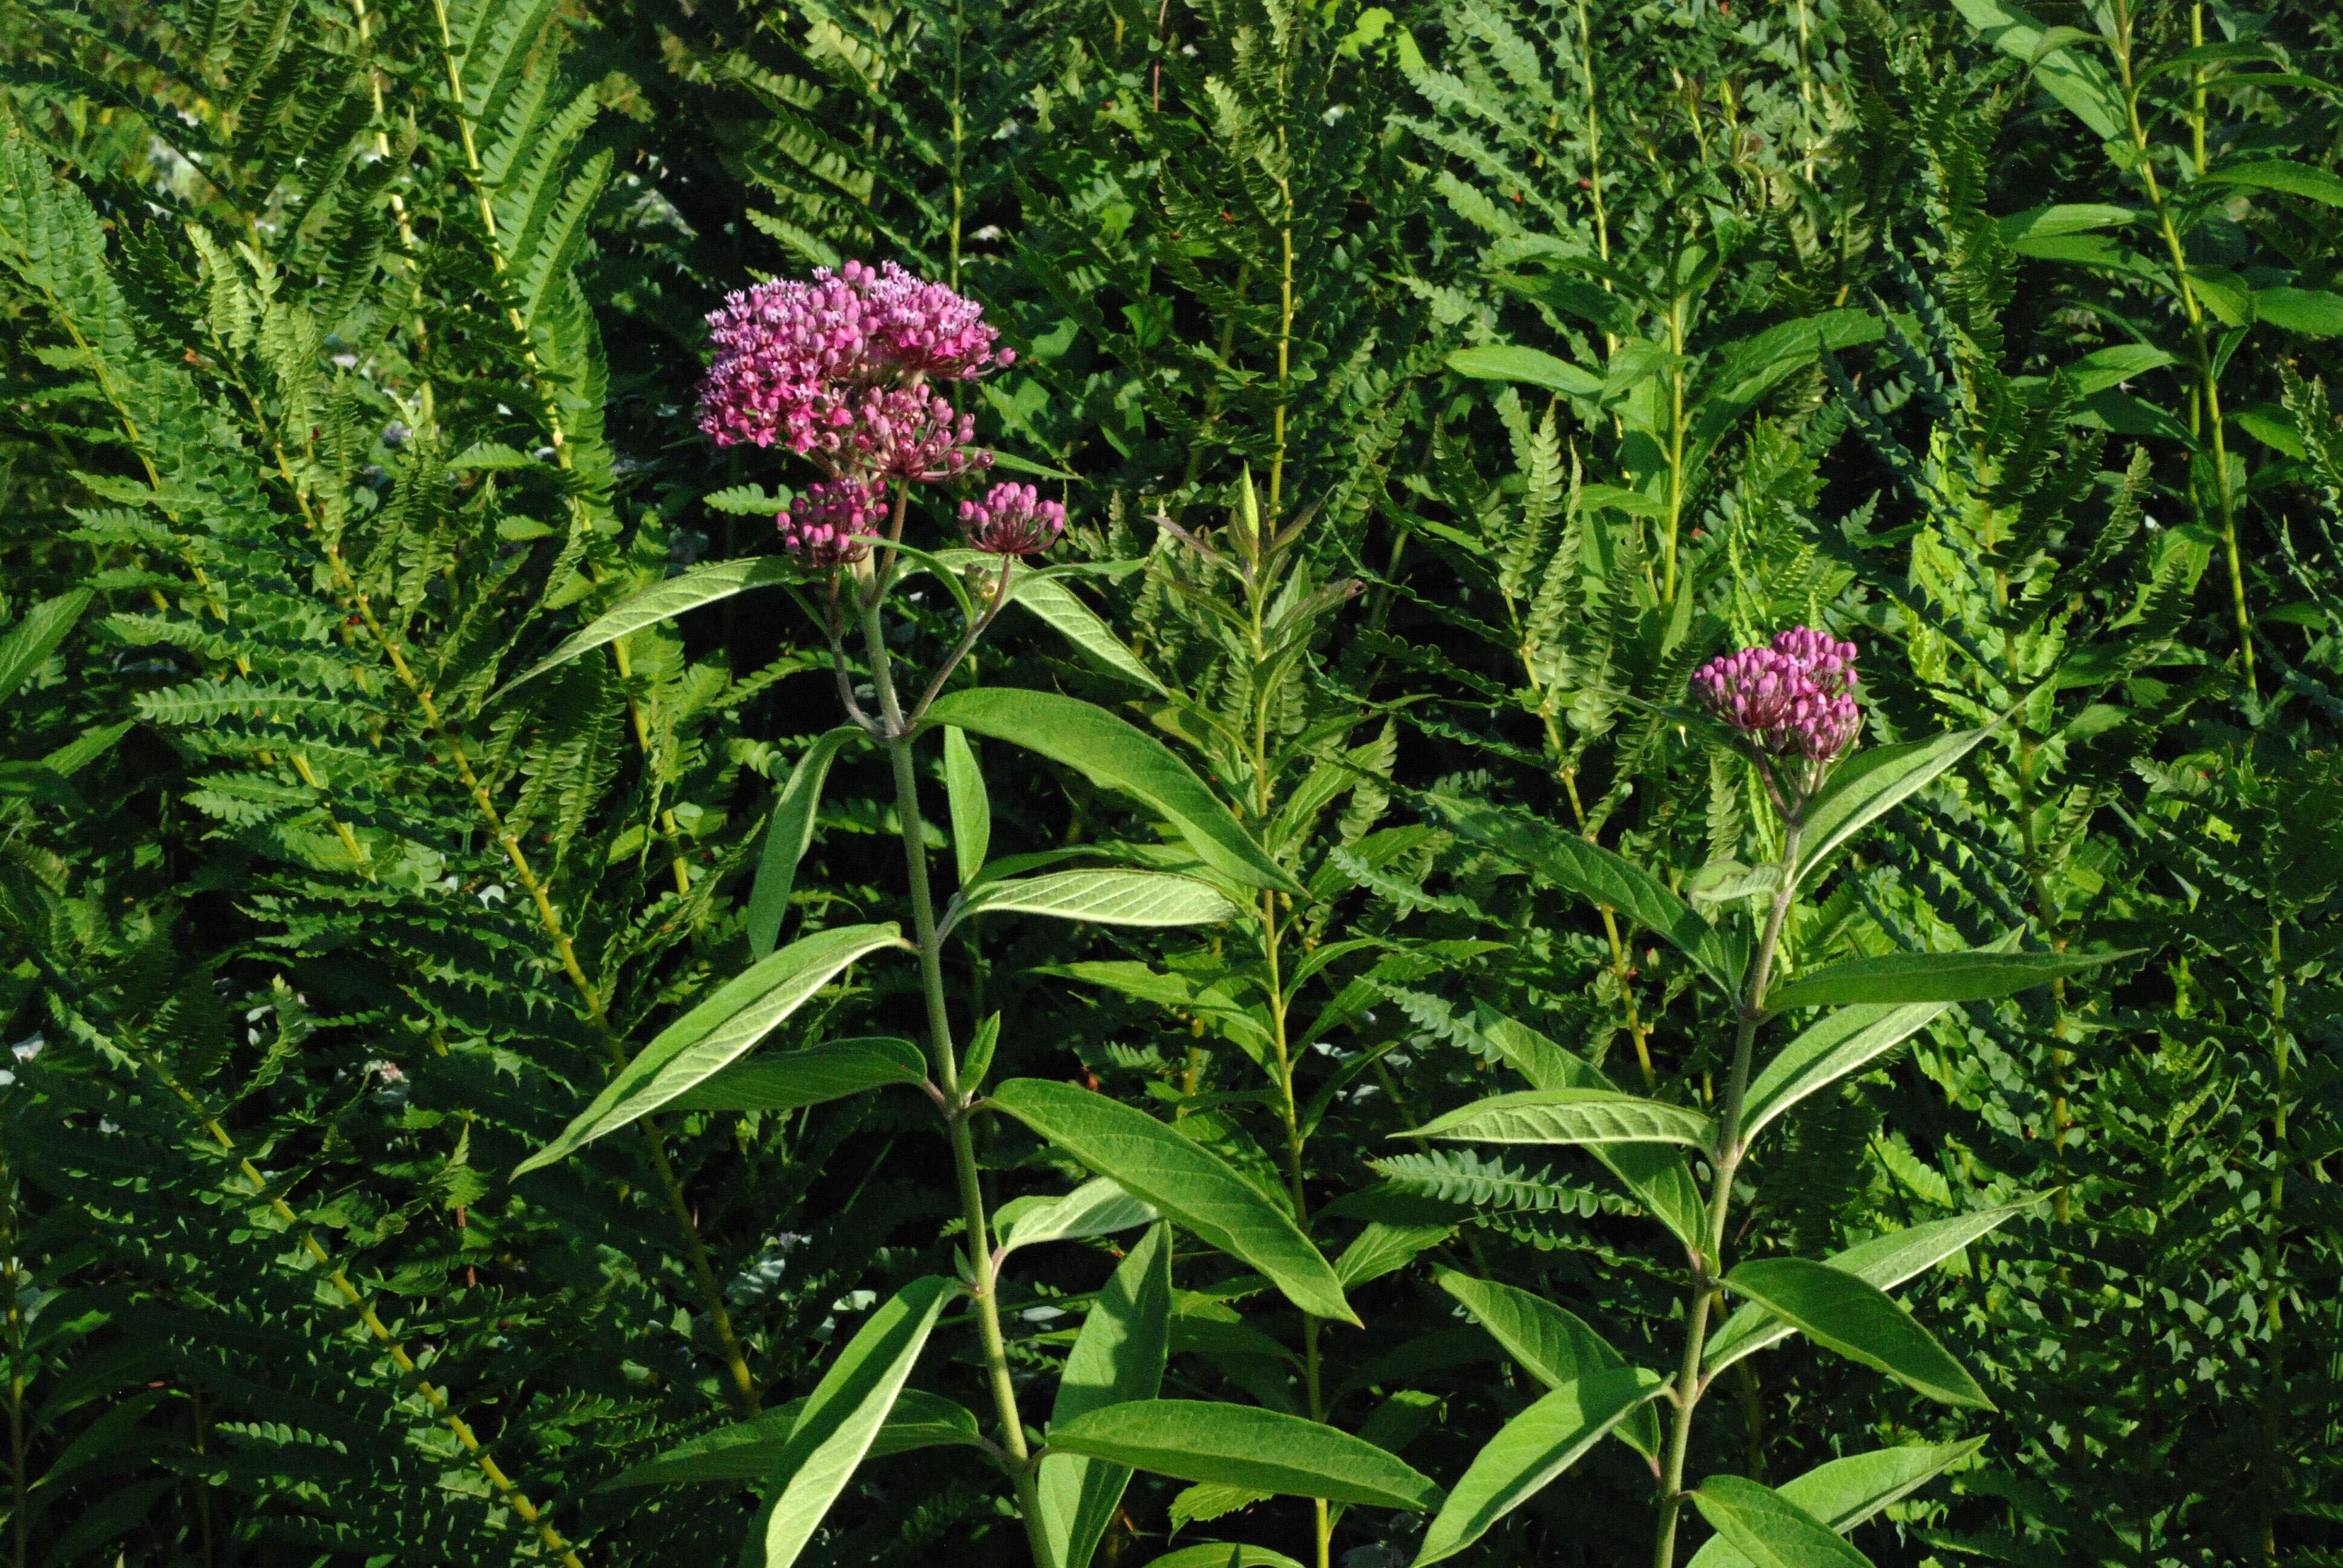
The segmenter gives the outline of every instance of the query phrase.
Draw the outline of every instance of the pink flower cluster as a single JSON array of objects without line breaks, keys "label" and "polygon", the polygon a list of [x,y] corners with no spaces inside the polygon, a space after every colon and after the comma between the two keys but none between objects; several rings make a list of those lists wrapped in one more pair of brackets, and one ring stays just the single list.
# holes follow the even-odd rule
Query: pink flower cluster
[{"label": "pink flower cluster", "polygon": [[[782,446],[821,465],[833,477],[813,486],[777,519],[784,548],[810,565],[832,568],[864,558],[886,518],[886,484],[938,483],[981,473],[991,466],[991,453],[974,448],[975,421],[932,391],[931,381],[972,379],[1013,361],[974,301],[887,262],[877,267],[853,261],[805,280],[776,280],[731,296],[708,318],[716,352],[699,397],[699,427],[718,445]],[[1041,501],[1030,487],[996,487],[983,503],[962,508],[962,520],[981,548],[1018,555],[1046,548],[1064,528],[1063,508]]]},{"label": "pink flower cluster", "polygon": [[886,515],[885,492],[865,479],[853,477],[813,483],[776,518],[783,548],[809,566],[826,568],[862,559],[877,537]]},{"label": "pink flower cluster", "polygon": [[702,390],[699,423],[717,446],[782,444],[805,456],[834,457],[848,446],[869,389],[911,387],[925,380],[968,380],[1014,360],[1012,351],[994,348],[998,332],[983,321],[980,306],[947,287],[918,278],[890,261],[876,268],[852,261],[836,270],[820,269],[808,280],[778,280],[731,295],[709,318],[715,356]]},{"label": "pink flower cluster", "polygon": [[[1765,757],[1813,766],[1798,770],[1811,777],[1839,756],[1855,739],[1861,719],[1856,699],[1855,647],[1814,628],[1798,627],[1776,634],[1770,646],[1747,648],[1714,658],[1693,677],[1694,694],[1709,712],[1743,736]],[[1798,781],[1801,795],[1813,779]]]},{"label": "pink flower cluster", "polygon": [[1034,486],[1016,483],[1001,483],[992,486],[981,501],[963,501],[959,509],[962,528],[972,548],[1001,555],[1031,555],[1049,548],[1063,533],[1066,518],[1062,505],[1041,498]]}]

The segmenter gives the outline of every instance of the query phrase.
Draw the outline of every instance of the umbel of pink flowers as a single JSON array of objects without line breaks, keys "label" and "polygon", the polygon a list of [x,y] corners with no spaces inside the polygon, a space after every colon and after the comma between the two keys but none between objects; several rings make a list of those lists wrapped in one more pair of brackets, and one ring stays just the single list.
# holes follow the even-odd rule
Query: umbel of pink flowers
[{"label": "umbel of pink flowers", "polygon": [[[699,399],[699,425],[716,445],[781,446],[820,465],[832,477],[809,487],[776,519],[785,548],[811,566],[834,567],[862,558],[888,520],[887,485],[946,482],[989,468],[992,454],[973,447],[974,422],[932,391],[932,382],[971,380],[1014,361],[974,301],[889,263],[850,262],[803,280],[775,280],[730,296],[708,317],[715,353]],[[972,545],[1000,554],[1027,554],[1049,547],[1063,530],[1063,508],[1040,499],[1031,486],[995,485],[981,502],[963,503],[960,512]]]},{"label": "umbel of pink flowers", "polygon": [[1831,767],[1855,741],[1860,728],[1855,645],[1803,625],[1777,633],[1770,644],[1746,648],[1714,658],[1692,677],[1694,694],[1709,713],[1743,737],[1758,756],[1767,786],[1785,812],[1795,816]]}]

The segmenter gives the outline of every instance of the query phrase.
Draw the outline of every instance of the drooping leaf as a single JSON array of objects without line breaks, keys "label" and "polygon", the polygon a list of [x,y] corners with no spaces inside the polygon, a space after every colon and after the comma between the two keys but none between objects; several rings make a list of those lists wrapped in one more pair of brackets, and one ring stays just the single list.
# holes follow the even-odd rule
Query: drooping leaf
[{"label": "drooping leaf", "polygon": [[1727,1273],[1727,1287],[1760,1305],[1819,1344],[1883,1372],[1928,1397],[1947,1404],[1995,1408],[1973,1378],[1898,1302],[1857,1275],[1810,1259],[1781,1258],[1747,1261]]},{"label": "drooping leaf", "polygon": [[1501,1143],[1582,1144],[1656,1142],[1707,1148],[1715,1135],[1713,1122],[1704,1114],[1681,1107],[1600,1089],[1532,1090],[1495,1096],[1455,1110],[1397,1136]]},{"label": "drooping leaf", "polygon": [[[1674,1146],[1654,1143],[1590,1145],[1589,1150],[1688,1250],[1702,1247],[1706,1216],[1704,1200],[1682,1154]],[[1517,1020],[1503,1017],[1482,1003],[1475,1018],[1483,1039],[1537,1089],[1581,1088],[1611,1091],[1616,1086],[1594,1066]]]},{"label": "drooping leaf", "polygon": [[744,1543],[740,1568],[790,1568],[877,1440],[943,1307],[964,1290],[957,1281],[930,1276],[915,1281],[873,1312],[809,1396],[769,1476],[767,1494]]},{"label": "drooping leaf", "polygon": [[738,1060],[684,1091],[669,1102],[676,1110],[783,1111],[840,1099],[885,1085],[918,1085],[926,1080],[926,1062],[916,1044],[896,1036],[826,1042],[794,1051],[760,1053]]},{"label": "drooping leaf", "polygon": [[[603,1483],[597,1490],[605,1491],[648,1485],[715,1482],[739,1483],[761,1481],[773,1473],[809,1401],[800,1399],[752,1418],[691,1439]],[[900,1390],[865,1456],[873,1458],[939,1446],[982,1446],[979,1422],[971,1412],[951,1401],[908,1388]]]},{"label": "drooping leaf", "polygon": [[[1550,1390],[1626,1366],[1625,1359],[1585,1322],[1561,1307],[1518,1288],[1466,1275],[1451,1269],[1436,1270],[1436,1282],[1532,1376]],[[1618,1426],[1618,1436],[1648,1459],[1657,1454],[1660,1433],[1656,1416],[1646,1403],[1630,1413]]]},{"label": "drooping leaf", "polygon": [[821,794],[833,759],[844,745],[863,737],[859,727],[842,726],[818,737],[799,758],[778,798],[768,828],[748,906],[746,930],[752,955],[760,959],[770,953],[784,920],[798,867],[810,843]]},{"label": "drooping leaf", "polygon": [[[1053,1429],[1092,1411],[1121,1403],[1153,1400],[1159,1394],[1169,1352],[1172,1311],[1171,1237],[1167,1227],[1157,1225],[1131,1250],[1093,1304],[1061,1371],[1051,1418]],[[1132,1472],[1109,1461],[1071,1453],[1054,1453],[1042,1460],[1038,1478],[1042,1520],[1059,1568],[1086,1568],[1119,1507]]]},{"label": "drooping leaf", "polygon": [[1118,1232],[1153,1221],[1160,1216],[1152,1206],[1131,1195],[1111,1180],[1100,1177],[1058,1197],[1027,1196],[1002,1205],[993,1217],[1002,1255],[1025,1246],[1060,1241],[1079,1240]]},{"label": "drooping leaf", "polygon": [[1522,383],[1586,398],[1600,397],[1604,389],[1603,378],[1587,369],[1536,349],[1508,345],[1463,348],[1451,354],[1446,363],[1451,371],[1472,379]]},{"label": "drooping leaf", "polygon": [[984,779],[964,730],[948,725],[943,731],[944,769],[953,849],[960,885],[965,888],[982,868],[989,854],[991,827],[991,809]]},{"label": "drooping leaf", "polygon": [[[1979,1438],[1958,1443],[1938,1445],[1913,1444],[1879,1450],[1830,1461],[1779,1486],[1778,1495],[1841,1535],[1875,1515],[1885,1507],[1911,1494],[1944,1471],[1977,1452],[1986,1440]],[[1686,1568],[1755,1568],[1751,1559],[1737,1551],[1728,1538],[1721,1534],[1709,1540],[1693,1557]]]},{"label": "drooping leaf", "polygon": [[1142,1111],[1071,1085],[1021,1078],[1002,1083],[988,1101],[1101,1176],[1106,1176],[1207,1243],[1251,1264],[1297,1306],[1319,1317],[1357,1324],[1332,1267],[1289,1215],[1218,1155]]},{"label": "drooping leaf", "polygon": [[1163,815],[1205,863],[1242,886],[1274,889],[1299,895],[1302,889],[1252,840],[1226,808],[1182,761],[1152,737],[1094,705],[1051,693],[1001,688],[978,688],[946,694],[930,708],[929,719],[1030,749],[1081,771],[1102,786],[1121,790]]},{"label": "drooping leaf", "polygon": [[1437,1505],[1443,1493],[1433,1482],[1394,1456],[1332,1425],[1254,1406],[1192,1400],[1145,1400],[1105,1406],[1049,1431],[1051,1451],[1084,1454],[1182,1480],[1232,1485],[1276,1495],[1305,1496],[1376,1507],[1423,1512]]},{"label": "drooping leaf", "polygon": [[1101,668],[1160,693],[1165,689],[1162,682],[1123,642],[1110,626],[1055,578],[1030,572],[1020,574],[1011,586],[1011,600],[1059,632],[1070,644]]},{"label": "drooping leaf", "polygon": [[657,1035],[551,1143],[516,1167],[515,1176],[563,1159],[578,1148],[659,1108],[739,1059],[848,966],[874,950],[901,942],[898,928],[891,923],[842,928],[805,937],[755,964]]},{"label": "drooping leaf", "polygon": [[1903,953],[1845,960],[1775,989],[1765,1000],[1769,1015],[1807,1007],[1854,1004],[1896,1005],[1994,1000],[2092,969],[2112,960],[2135,955],[2133,951],[2077,953],[2019,952],[1986,948],[1939,953]]},{"label": "drooping leaf", "polygon": [[1749,1086],[1744,1111],[1743,1138],[1745,1145],[1773,1121],[1804,1099],[1858,1071],[1918,1031],[1953,1004],[1933,1001],[1903,1005],[1872,1004],[1851,1006],[1830,1012],[1807,1028],[1766,1063]]},{"label": "drooping leaf", "polygon": [[804,570],[789,556],[773,556],[707,563],[635,593],[567,638],[549,654],[506,684],[499,695],[617,639],[694,609],[756,588],[800,580]]},{"label": "drooping leaf", "polygon": [[1485,804],[1433,794],[1424,799],[1457,832],[1500,850],[1559,887],[1599,906],[1608,907],[1676,947],[1729,997],[1737,993],[1745,960],[1736,942],[1721,932],[1647,871],[1614,853],[1581,839]]},{"label": "drooping leaf", "polygon": [[1758,1568],[1870,1568],[1869,1560],[1811,1513],[1773,1490],[1740,1476],[1716,1475],[1704,1479],[1692,1499],[1702,1515],[1737,1553]]},{"label": "drooping leaf", "polygon": [[1431,1525],[1414,1562],[1419,1568],[1462,1553],[1508,1513],[1526,1503],[1634,1411],[1646,1408],[1665,1381],[1648,1368],[1621,1367],[1591,1372],[1551,1390],[1510,1421],[1478,1452]]},{"label": "drooping leaf", "polygon": [[0,637],[0,699],[9,698],[61,644],[95,597],[91,589],[78,588],[34,605]]},{"label": "drooping leaf", "polygon": [[2225,166],[2201,176],[2197,183],[2266,190],[2303,196],[2330,206],[2343,206],[2343,177],[2310,166],[2285,160],[2270,160]]},{"label": "drooping leaf", "polygon": [[[2043,1200],[2036,1196],[1891,1232],[1852,1246],[1826,1260],[1830,1266],[1852,1274],[1884,1291],[1896,1288],[1958,1251],[2018,1213],[2038,1205]],[[1796,1331],[1754,1302],[1740,1308],[1709,1340],[1703,1357],[1704,1373],[1711,1376],[1736,1360],[1788,1338]]]},{"label": "drooping leaf", "polygon": [[1222,891],[1200,879],[1172,873],[1104,868],[1071,870],[1036,877],[984,882],[955,907],[946,921],[947,928],[973,914],[1019,912],[1114,925],[1164,927],[1212,924],[1232,918],[1240,911]]},{"label": "drooping leaf", "polygon": [[2110,141],[2121,136],[2124,121],[2121,93],[2103,64],[2080,45],[2060,45],[2048,25],[2024,9],[2002,0],[1954,0],[1955,8],[1994,45],[2028,64],[2036,82],[2099,138]]},{"label": "drooping leaf", "polygon": [[1862,829],[1929,783],[1966,756],[1989,733],[1989,727],[1944,734],[1923,740],[1859,751],[1841,764],[1805,808],[1797,879],[1805,880]]}]

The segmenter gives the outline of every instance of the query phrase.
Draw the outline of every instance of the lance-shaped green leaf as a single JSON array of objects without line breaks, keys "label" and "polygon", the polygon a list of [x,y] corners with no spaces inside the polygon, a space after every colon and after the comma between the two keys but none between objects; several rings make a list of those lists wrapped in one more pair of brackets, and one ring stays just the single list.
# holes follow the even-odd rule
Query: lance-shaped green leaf
[{"label": "lance-shaped green leaf", "polygon": [[[1618,1178],[1652,1215],[1658,1219],[1687,1249],[1699,1249],[1705,1224],[1704,1200],[1681,1153],[1673,1146],[1655,1144],[1594,1144],[1589,1151]],[[1483,1039],[1537,1089],[1615,1089],[1612,1081],[1591,1063],[1517,1020],[1505,1018],[1483,1004],[1476,1009],[1476,1022]]]},{"label": "lance-shaped green leaf", "polygon": [[1014,1117],[1091,1171],[1111,1180],[1207,1243],[1253,1266],[1299,1308],[1316,1316],[1358,1325],[1330,1263],[1286,1212],[1218,1155],[1143,1111],[1083,1088],[1021,1078],[1002,1083],[986,1103]]},{"label": "lance-shaped green leaf", "polygon": [[2124,121],[2122,95],[2103,64],[2082,46],[2083,37],[2069,28],[2065,43],[2039,18],[2006,0],[1954,0],[1956,10],[1992,45],[2028,64],[2036,83],[2103,141],[2119,137]]},{"label": "lance-shaped green leaf", "polygon": [[1021,1247],[1052,1241],[1089,1239],[1148,1224],[1160,1217],[1152,1205],[1130,1194],[1113,1181],[1101,1177],[1086,1182],[1071,1192],[1055,1197],[1030,1196],[1011,1201],[995,1211],[994,1222],[1002,1258]]},{"label": "lance-shaped green leaf", "polygon": [[842,746],[863,736],[860,728],[846,725],[818,737],[799,758],[779,795],[767,831],[747,910],[746,930],[753,956],[761,959],[771,952],[786,914],[797,869],[810,843],[820,800],[832,762]]},{"label": "lance-shaped green leaf", "polygon": [[1080,1453],[1178,1479],[1234,1486],[1270,1494],[1313,1497],[1373,1507],[1422,1511],[1436,1506],[1443,1493],[1430,1479],[1383,1449],[1325,1423],[1255,1406],[1189,1400],[1147,1400],[1105,1406],[1048,1431],[1051,1452]]},{"label": "lance-shaped green leaf", "polygon": [[[1170,1268],[1172,1243],[1168,1228],[1158,1225],[1131,1249],[1091,1309],[1061,1373],[1051,1420],[1053,1428],[1113,1404],[1152,1400],[1159,1394],[1169,1352],[1172,1292]],[[1058,1568],[1087,1568],[1118,1508],[1132,1472],[1106,1460],[1072,1453],[1052,1453],[1041,1461],[1038,1481],[1042,1522]]]},{"label": "lance-shaped green leaf", "polygon": [[1705,1148],[1714,1141],[1714,1123],[1698,1111],[1612,1091],[1564,1089],[1528,1091],[1494,1096],[1461,1108],[1397,1136],[1483,1142],[1550,1144],[1669,1143]]},{"label": "lance-shaped green leaf", "polygon": [[1742,1477],[1717,1474],[1704,1481],[1692,1498],[1702,1515],[1741,1556],[1760,1568],[1872,1568],[1867,1558],[1806,1510],[1771,1489]]},{"label": "lance-shaped green leaf", "polygon": [[945,1304],[964,1292],[957,1281],[930,1276],[915,1281],[872,1313],[809,1395],[769,1473],[766,1497],[744,1543],[740,1568],[790,1568],[876,1441]]},{"label": "lance-shaped green leaf", "polygon": [[1930,1002],[1950,1003],[1997,999],[2134,955],[2136,950],[2082,953],[2018,952],[1990,947],[1952,952],[1894,954],[1841,961],[1774,989],[1765,1002],[1769,1016],[1807,1007],[1854,1004],[1900,1005]]},{"label": "lance-shaped green leaf", "polygon": [[1061,580],[1039,573],[1021,572],[1011,585],[1011,600],[1056,630],[1075,648],[1101,668],[1159,693],[1166,690],[1161,681],[1132,653],[1104,620],[1080,600]]},{"label": "lance-shaped green leaf", "polygon": [[1931,782],[1969,753],[1991,729],[1987,727],[1944,734],[1921,740],[1858,751],[1840,765],[1805,809],[1798,878],[1803,881],[1866,825]]},{"label": "lance-shaped green leaf", "polygon": [[91,589],[78,588],[34,605],[4,634],[0,634],[0,699],[12,695],[53,653],[77,622],[95,596]]},{"label": "lance-shaped green leaf", "polygon": [[1456,832],[1502,851],[1548,881],[1593,903],[1611,909],[1676,947],[1728,997],[1737,995],[1745,960],[1738,944],[1712,925],[1652,874],[1622,857],[1579,838],[1493,806],[1433,794],[1423,798]]},{"label": "lance-shaped green leaf", "polygon": [[1768,1062],[1750,1085],[1745,1104],[1743,1138],[1745,1146],[1773,1121],[1804,1099],[1855,1072],[1899,1045],[1951,1006],[1950,1002],[1934,1001],[1898,1006],[1879,1004],[1853,1006],[1832,1011],[1804,1030]]},{"label": "lance-shaped green leaf", "polygon": [[949,693],[930,707],[928,719],[1019,746],[1077,769],[1103,787],[1121,790],[1153,809],[1170,821],[1202,861],[1242,885],[1302,894],[1302,888],[1258,846],[1227,809],[1179,758],[1154,738],[1101,708],[1053,693],[1003,688],[978,688]]},{"label": "lance-shaped green leaf", "polygon": [[2239,186],[2299,196],[2330,206],[2343,207],[2343,177],[2305,164],[2282,160],[2272,160],[2229,166],[2201,176],[2197,184]]},{"label": "lance-shaped green leaf", "polygon": [[804,938],[752,966],[657,1035],[551,1143],[516,1167],[515,1176],[560,1160],[585,1144],[665,1105],[738,1060],[845,968],[873,950],[901,942],[898,927],[890,923],[841,928]]},{"label": "lance-shaped green leaf", "polygon": [[793,1051],[760,1053],[737,1061],[681,1093],[669,1102],[677,1110],[726,1111],[783,1111],[844,1098],[873,1089],[891,1085],[917,1086],[926,1081],[926,1061],[916,1044],[900,1037],[873,1037],[829,1042]]},{"label": "lance-shaped green leaf", "polygon": [[[1877,1514],[1885,1507],[1911,1494],[1946,1469],[1976,1452],[1986,1440],[1979,1438],[1958,1443],[1939,1445],[1912,1444],[1880,1450],[1830,1461],[1778,1487],[1778,1495],[1841,1535]],[[1706,1543],[1693,1556],[1687,1568],[1756,1568],[1752,1560],[1736,1549],[1729,1539],[1720,1534]]]},{"label": "lance-shaped green leaf", "polygon": [[[2038,1205],[2043,1198],[2036,1196],[1888,1233],[1852,1246],[1826,1260],[1830,1267],[1854,1275],[1884,1291],[1899,1286],[1953,1255],[2016,1214]],[[1738,1359],[1786,1339],[1795,1331],[1755,1303],[1742,1306],[1709,1341],[1703,1360],[1704,1373],[1711,1376]]]},{"label": "lance-shaped green leaf", "polygon": [[1992,1403],[1970,1374],[1900,1304],[1858,1275],[1806,1259],[1781,1258],[1745,1261],[1726,1274],[1727,1287],[1763,1307],[1817,1343],[1885,1372],[1926,1396],[1944,1403],[1993,1409]]},{"label": "lance-shaped green leaf", "polygon": [[[772,1474],[809,1401],[800,1399],[755,1417],[691,1439],[603,1483],[597,1490],[604,1491],[649,1485],[698,1483],[754,1483]],[[939,1446],[982,1447],[979,1424],[973,1413],[951,1401],[908,1388],[900,1392],[865,1455],[873,1458]]]},{"label": "lance-shaped green leaf", "polygon": [[944,729],[944,767],[952,842],[959,883],[964,889],[981,869],[989,854],[992,814],[983,777],[965,732],[953,726]]},{"label": "lance-shaped green leaf", "polygon": [[[1519,1288],[1477,1279],[1453,1270],[1435,1270],[1438,1283],[1532,1376],[1551,1390],[1625,1366],[1625,1359],[1585,1322],[1562,1308]],[[1649,1459],[1657,1453],[1660,1435],[1656,1415],[1646,1404],[1634,1411],[1617,1428],[1621,1439]]]},{"label": "lance-shaped green leaf", "polygon": [[1416,1568],[1450,1558],[1469,1547],[1505,1515],[1530,1500],[1629,1415],[1648,1406],[1665,1381],[1649,1369],[1624,1367],[1595,1372],[1554,1388],[1511,1420],[1479,1451],[1429,1528],[1415,1561]]},{"label": "lance-shaped green leaf", "polygon": [[696,567],[631,595],[564,640],[552,652],[500,689],[498,696],[602,646],[696,608],[759,587],[802,580],[803,571],[790,557],[775,556],[714,562]]},{"label": "lance-shaped green leaf", "polygon": [[1114,925],[1171,927],[1217,923],[1233,917],[1239,911],[1225,895],[1203,879],[1179,874],[1109,868],[1081,869],[982,883],[962,900],[956,901],[945,922],[946,930],[972,914],[1018,912]]},{"label": "lance-shaped green leaf", "polygon": [[1506,345],[1463,348],[1451,354],[1446,363],[1453,372],[1473,379],[1528,384],[1581,397],[1598,397],[1604,390],[1604,379],[1585,368],[1536,349]]}]

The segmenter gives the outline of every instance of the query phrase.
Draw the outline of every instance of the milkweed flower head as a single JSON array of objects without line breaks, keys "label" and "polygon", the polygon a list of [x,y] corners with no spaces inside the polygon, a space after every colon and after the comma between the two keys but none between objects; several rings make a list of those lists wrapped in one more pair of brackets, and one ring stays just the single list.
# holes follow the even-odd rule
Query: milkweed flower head
[{"label": "milkweed flower head", "polygon": [[1798,626],[1778,633],[1769,644],[1742,648],[1710,660],[1691,679],[1694,697],[1712,716],[1745,739],[1758,757],[1769,789],[1786,813],[1794,816],[1856,737],[1860,729],[1855,646],[1815,628]]},{"label": "milkweed flower head", "polygon": [[962,501],[959,509],[961,526],[972,548],[1001,555],[1031,555],[1048,549],[1063,533],[1066,518],[1062,505],[1041,498],[1034,486],[1017,483],[994,484],[981,500]]},{"label": "milkweed flower head", "polygon": [[809,278],[775,280],[731,294],[708,319],[715,354],[699,397],[699,427],[718,445],[784,446],[804,456],[836,456],[870,389],[913,387],[927,381],[971,379],[1013,361],[1013,351],[996,347],[998,331],[984,322],[980,306],[948,287],[919,278],[890,261],[877,267],[850,261],[838,269],[820,268]]},{"label": "milkweed flower head", "polygon": [[861,560],[876,538],[887,511],[884,492],[864,479],[848,478],[816,482],[796,498],[776,519],[783,548],[809,567],[830,568]]}]

